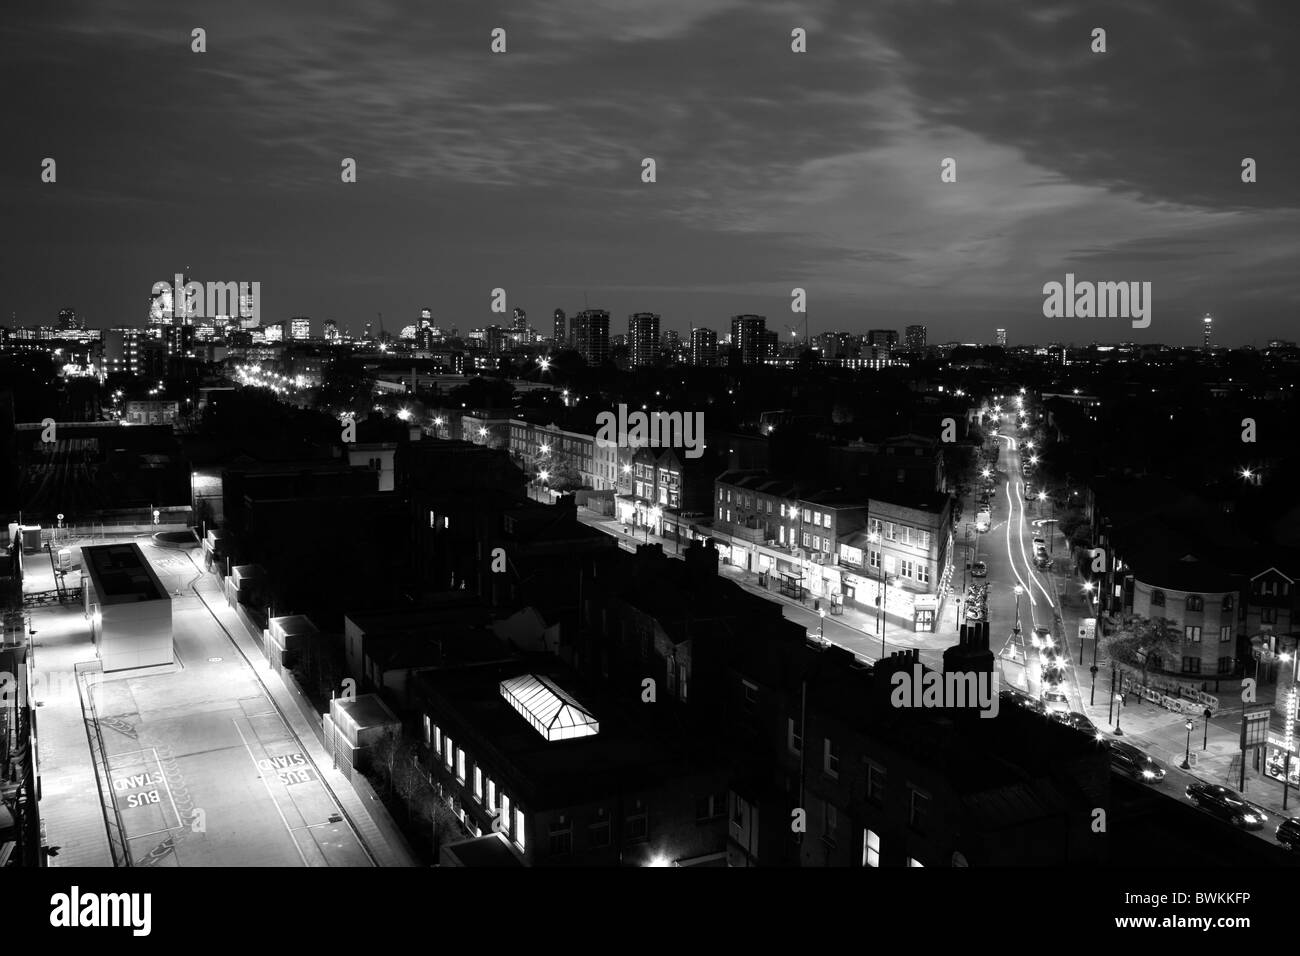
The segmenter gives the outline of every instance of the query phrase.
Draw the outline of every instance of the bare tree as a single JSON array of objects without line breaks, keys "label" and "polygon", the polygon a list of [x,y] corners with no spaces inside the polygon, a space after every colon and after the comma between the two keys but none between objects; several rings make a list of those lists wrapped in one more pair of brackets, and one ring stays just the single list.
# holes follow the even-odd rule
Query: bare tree
[{"label": "bare tree", "polygon": [[1134,616],[1126,619],[1121,628],[1109,643],[1108,652],[1114,659],[1140,668],[1143,686],[1147,685],[1147,672],[1153,658],[1165,659],[1177,654],[1182,642],[1182,634],[1176,625],[1164,618],[1149,619],[1141,616]]}]

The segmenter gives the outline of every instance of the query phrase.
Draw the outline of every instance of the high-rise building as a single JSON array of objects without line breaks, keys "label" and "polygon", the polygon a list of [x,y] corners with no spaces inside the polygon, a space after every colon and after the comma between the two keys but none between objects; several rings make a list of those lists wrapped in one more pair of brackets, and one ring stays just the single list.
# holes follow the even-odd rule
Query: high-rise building
[{"label": "high-rise building", "polygon": [[1007,342],[1007,333],[1005,329],[997,329],[995,335],[995,344],[999,346],[1006,346]]},{"label": "high-rise building", "polygon": [[764,363],[777,357],[779,352],[779,333],[775,330],[765,330],[761,333],[760,342],[759,362]]},{"label": "high-rise building", "polygon": [[283,341],[285,323],[279,322],[266,325],[263,329],[264,334],[263,341],[270,343]]},{"label": "high-rise building", "polygon": [[690,343],[690,364],[694,366],[710,367],[717,365],[718,353],[718,337],[716,331],[706,328],[696,328],[691,330]]},{"label": "high-rise building", "polygon": [[653,364],[657,358],[661,315],[652,313],[634,313],[629,318],[627,343],[630,351],[630,362],[633,367]]},{"label": "high-rise building", "polygon": [[873,365],[885,365],[891,363],[893,356],[893,352],[899,341],[898,331],[894,330],[886,330],[878,329],[868,331],[866,342],[866,348],[864,357],[870,360]]},{"label": "high-rise building", "polygon": [[255,297],[258,293],[241,291],[239,297],[239,327],[246,330],[260,327],[260,318],[257,313]]},{"label": "high-rise building", "polygon": [[554,325],[553,330],[553,339],[554,347],[558,349],[567,347],[569,343],[567,327],[566,326],[566,315],[564,310],[556,308],[553,314]]},{"label": "high-rise building", "polygon": [[674,353],[681,348],[681,338],[680,333],[676,330],[666,330],[662,335],[661,343],[662,347]]},{"label": "high-rise building", "polygon": [[571,329],[573,346],[583,357],[588,364],[597,365],[607,360],[610,354],[609,314],[606,310],[588,309],[578,313],[572,318]]},{"label": "high-rise building", "polygon": [[761,364],[764,359],[766,323],[765,316],[746,314],[731,317],[731,360],[733,364],[748,365]]},{"label": "high-rise building", "polygon": [[309,340],[311,336],[311,321],[309,317],[301,316],[299,317],[294,317],[289,320],[289,335],[290,339],[297,341]]},{"label": "high-rise building", "polygon": [[1211,345],[1212,321],[1212,317],[1208,312],[1203,319],[1203,348],[1208,350]]},{"label": "high-rise building", "polygon": [[58,314],[58,328],[66,330],[74,330],[84,328],[84,321],[79,320],[74,309],[63,309]]},{"label": "high-rise building", "polygon": [[323,320],[323,337],[326,342],[337,342],[339,339],[339,332],[337,322],[333,320]]},{"label": "high-rise building", "polygon": [[516,332],[527,332],[527,324],[526,311],[521,308],[517,307],[513,311],[513,321],[512,330]]},{"label": "high-rise building", "polygon": [[103,365],[106,373],[127,373],[136,376],[139,372],[139,342],[142,330],[138,328],[125,327],[105,330],[102,337]]},{"label": "high-rise building", "polygon": [[927,342],[927,329],[925,325],[916,324],[905,327],[905,338],[906,348],[910,351],[922,351],[926,348]]}]

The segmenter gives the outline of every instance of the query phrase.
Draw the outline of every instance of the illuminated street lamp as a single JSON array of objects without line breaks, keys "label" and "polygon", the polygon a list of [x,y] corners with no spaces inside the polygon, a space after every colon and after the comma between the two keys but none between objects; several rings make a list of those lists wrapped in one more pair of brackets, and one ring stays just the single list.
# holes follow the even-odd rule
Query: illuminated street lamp
[{"label": "illuminated street lamp", "polygon": [[1181,770],[1190,770],[1190,737],[1194,724],[1193,720],[1189,717],[1185,722],[1185,726],[1187,731],[1187,740],[1184,760],[1180,765]]},{"label": "illuminated street lamp", "polygon": [[819,609],[819,641],[824,642],[824,620],[827,612],[823,609]]},{"label": "illuminated street lamp", "polygon": [[1014,632],[1018,635],[1021,631],[1020,618],[1020,598],[1024,589],[1020,584],[1016,584],[1013,588],[1016,599],[1015,621]]}]

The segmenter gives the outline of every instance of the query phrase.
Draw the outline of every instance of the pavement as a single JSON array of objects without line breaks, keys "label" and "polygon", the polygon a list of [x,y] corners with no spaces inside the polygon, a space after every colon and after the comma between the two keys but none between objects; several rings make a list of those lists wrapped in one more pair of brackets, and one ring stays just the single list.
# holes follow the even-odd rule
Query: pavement
[{"label": "pavement", "polygon": [[[329,755],[290,690],[268,664],[234,611],[226,605],[217,576],[201,570],[191,549],[160,548],[146,536],[126,536],[139,544],[171,596],[175,663],[161,668],[105,674],[94,689],[76,680],[75,666],[97,663],[88,623],[79,604],[32,608],[39,755],[42,795],[40,806],[47,845],[61,847],[51,866],[114,866],[108,834],[119,818],[134,866],[340,866],[415,865],[404,840],[373,795],[358,789],[331,766]],[[55,576],[48,560],[26,562],[25,592],[53,589]],[[92,741],[103,740],[101,761],[92,756]],[[80,567],[80,546],[72,543],[74,564]],[[81,574],[73,572],[67,582],[75,586]]]},{"label": "pavement", "polygon": [[[1244,704],[1230,693],[1220,695],[1221,706],[1209,722],[1197,715],[1189,736],[1186,715],[1173,712],[1128,693],[1122,702],[1114,698],[1105,649],[1078,637],[1081,622],[1098,614],[1069,558],[1069,546],[1052,519],[1051,506],[1044,512],[1023,500],[1019,440],[1000,435],[1003,448],[997,472],[994,525],[987,537],[999,540],[997,546],[980,555],[990,562],[990,608],[998,594],[995,621],[1015,621],[1014,599],[1006,596],[1016,582],[1026,590],[1021,599],[1022,630],[1019,638],[1011,632],[1001,654],[1003,679],[1037,696],[1043,691],[1039,654],[1026,639],[1034,626],[1050,626],[1067,666],[1063,686],[1073,710],[1085,714],[1108,739],[1120,739],[1144,750],[1168,770],[1165,780],[1151,785],[1175,799],[1186,800],[1185,787],[1196,780],[1230,787],[1266,809],[1271,816],[1266,826],[1254,835],[1276,844],[1275,826],[1287,817],[1300,815],[1300,793],[1293,785],[1284,810],[1282,783],[1266,775],[1247,756],[1244,788],[1242,784],[1239,738]],[[1046,539],[1055,557],[1051,571],[1039,572],[1032,563],[1032,539],[1038,535]],[[1271,707],[1276,687],[1261,683],[1251,710]],[[1090,669],[1095,659],[1100,669],[1094,678]]]}]

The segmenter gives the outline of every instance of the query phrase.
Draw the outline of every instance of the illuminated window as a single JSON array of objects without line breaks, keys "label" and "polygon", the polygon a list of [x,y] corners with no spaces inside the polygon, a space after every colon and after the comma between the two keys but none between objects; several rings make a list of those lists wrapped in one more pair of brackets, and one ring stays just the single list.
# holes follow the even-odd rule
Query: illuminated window
[{"label": "illuminated window", "polygon": [[439,727],[435,724],[432,728],[433,736],[432,748],[434,755],[441,755],[442,751],[442,733]]},{"label": "illuminated window", "polygon": [[454,758],[454,746],[452,738],[448,736],[445,739],[445,746],[444,755],[445,765],[448,770],[452,770]]},{"label": "illuminated window", "polygon": [[429,746],[432,742],[432,729],[431,720],[427,714],[423,716],[423,733],[424,743]]},{"label": "illuminated window", "polygon": [[526,823],[523,811],[516,807],[514,814],[514,830],[516,842],[521,849],[525,848],[526,844]]},{"label": "illuminated window", "polygon": [[486,781],[487,793],[487,806],[491,809],[495,810],[497,806],[497,791],[495,782],[489,776]]},{"label": "illuminated window", "polygon": [[907,865],[910,868],[920,868],[924,866],[917,860],[913,858],[909,858]]},{"label": "illuminated window", "polygon": [[864,830],[862,863],[863,867],[879,867],[880,843],[880,836],[872,830]]},{"label": "illuminated window", "polygon": [[456,758],[456,777],[463,784],[466,778],[466,755],[463,749],[457,747]]},{"label": "illuminated window", "polygon": [[483,796],[483,776],[481,768],[476,764],[473,773],[473,794],[475,799],[481,801]]}]

